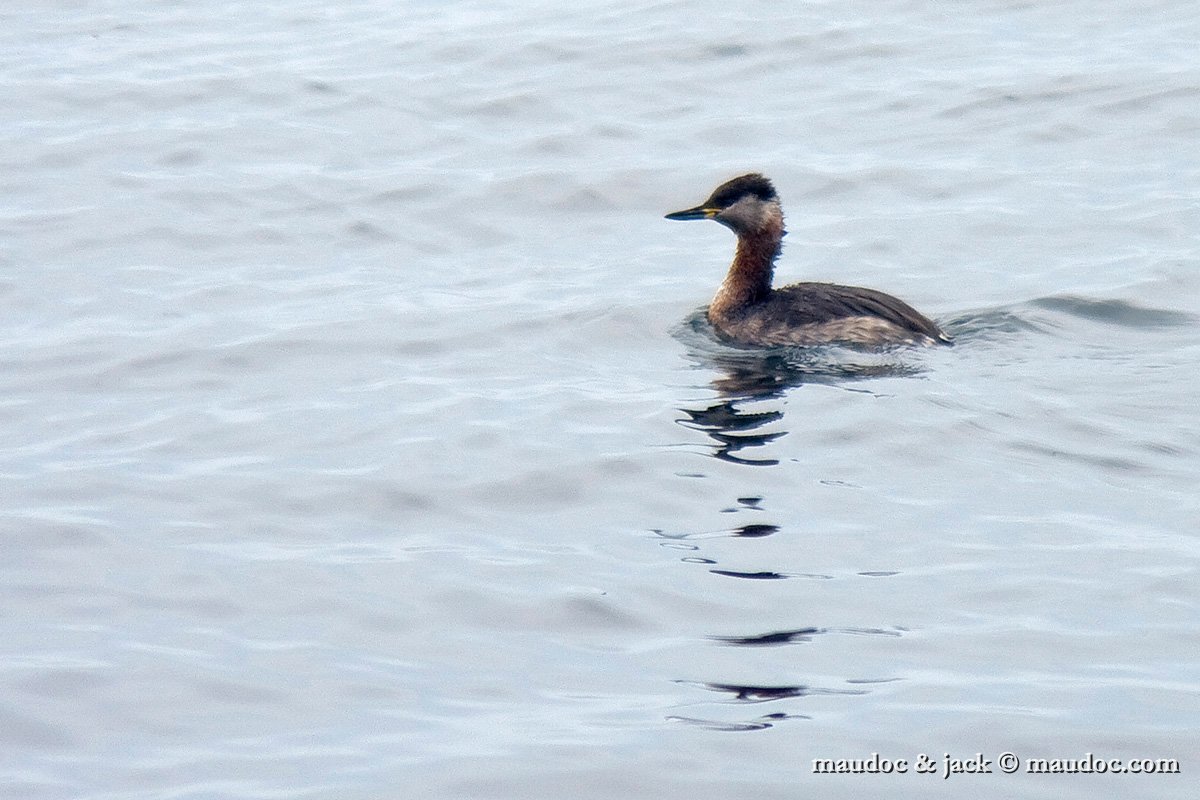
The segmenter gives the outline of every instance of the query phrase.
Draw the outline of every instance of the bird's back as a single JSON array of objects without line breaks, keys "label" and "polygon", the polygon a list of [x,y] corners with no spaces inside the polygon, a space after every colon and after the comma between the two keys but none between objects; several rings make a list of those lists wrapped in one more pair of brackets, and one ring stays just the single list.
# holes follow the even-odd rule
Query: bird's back
[{"label": "bird's back", "polygon": [[901,300],[877,290],[826,283],[806,282],[791,285],[772,291],[762,300],[710,319],[720,334],[734,342],[753,345],[806,345],[835,343],[867,347],[907,344],[950,343],[950,339],[929,319]]}]

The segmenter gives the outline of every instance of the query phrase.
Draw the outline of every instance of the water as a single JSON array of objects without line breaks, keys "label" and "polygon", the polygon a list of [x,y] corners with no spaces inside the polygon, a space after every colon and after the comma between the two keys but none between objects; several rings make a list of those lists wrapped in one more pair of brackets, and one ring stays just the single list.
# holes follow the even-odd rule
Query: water
[{"label": "water", "polygon": [[[409,3],[153,4],[114,2],[5,10],[0,28],[0,388],[3,562],[0,574],[0,796],[17,798],[736,797],[1191,797],[1199,739],[1196,361],[1200,358],[1199,11],[1187,2],[925,4]],[[699,201],[722,179],[756,169],[778,184],[791,230],[778,277],[837,280],[896,292],[958,336],[954,349],[885,354],[740,352],[717,345],[697,315],[722,276],[734,242],[719,225],[666,223],[661,214]],[[1000,775],[994,760],[1005,751],[1027,758],[1178,759],[1179,775]],[[909,761],[903,775],[813,775],[813,760],[872,756]],[[993,775],[940,775],[945,755],[989,758]],[[917,774],[920,753],[939,771]]]}]

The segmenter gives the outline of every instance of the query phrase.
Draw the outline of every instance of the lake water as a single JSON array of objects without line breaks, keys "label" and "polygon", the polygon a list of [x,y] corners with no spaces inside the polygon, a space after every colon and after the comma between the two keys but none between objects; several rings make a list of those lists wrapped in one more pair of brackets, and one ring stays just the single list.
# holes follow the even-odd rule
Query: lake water
[{"label": "lake water", "polygon": [[[1188,2],[938,3],[393,2],[110,3],[20,3],[0,13],[0,527],[0,796],[7,798],[512,798],[1193,797],[1200,749],[1200,501],[1200,378],[1200,6]],[[746,352],[716,344],[699,314],[724,274],[734,239],[717,224],[664,222],[729,177],[757,169],[777,182],[790,227],[777,278],[830,280],[893,291],[956,335],[956,347],[884,354]],[[1085,759],[1177,759],[1178,774],[1030,774],[1027,759]],[[907,761],[905,774],[814,775],[814,761],[873,757]],[[945,756],[988,759],[992,774],[942,774]],[[1014,775],[997,768],[1004,752],[1021,759]]]}]

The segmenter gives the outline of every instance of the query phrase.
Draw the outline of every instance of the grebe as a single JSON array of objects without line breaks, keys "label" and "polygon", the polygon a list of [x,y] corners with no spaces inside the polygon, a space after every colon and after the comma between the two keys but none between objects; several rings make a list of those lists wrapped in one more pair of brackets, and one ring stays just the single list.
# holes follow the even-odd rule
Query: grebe
[{"label": "grebe", "polygon": [[772,289],[773,269],[785,234],[781,204],[772,183],[761,174],[746,174],[720,185],[702,205],[665,215],[670,220],[712,219],[731,229],[738,237],[735,257],[724,280],[707,311],[708,320],[721,338],[738,345],[761,346],[839,344],[870,348],[918,344],[951,344],[951,340],[936,324],[899,299],[876,290],[825,283],[805,282]]}]

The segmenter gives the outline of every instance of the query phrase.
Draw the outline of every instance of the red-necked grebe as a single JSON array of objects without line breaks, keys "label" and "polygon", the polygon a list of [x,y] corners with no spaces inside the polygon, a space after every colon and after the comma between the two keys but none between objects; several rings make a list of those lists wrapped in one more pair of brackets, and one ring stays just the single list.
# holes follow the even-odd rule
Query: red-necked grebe
[{"label": "red-necked grebe", "polygon": [[699,206],[665,215],[668,220],[712,219],[731,229],[738,237],[736,253],[728,273],[708,309],[707,318],[722,339],[738,345],[769,346],[837,344],[871,348],[917,344],[949,344],[952,340],[933,322],[897,298],[875,290],[826,283],[804,282],[773,290],[772,277],[784,233],[782,208],[772,183],[760,174],[747,174],[723,183]]}]

